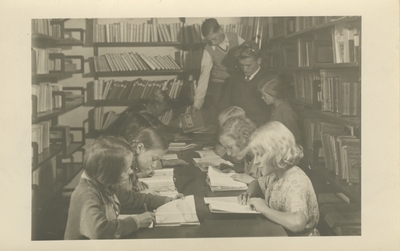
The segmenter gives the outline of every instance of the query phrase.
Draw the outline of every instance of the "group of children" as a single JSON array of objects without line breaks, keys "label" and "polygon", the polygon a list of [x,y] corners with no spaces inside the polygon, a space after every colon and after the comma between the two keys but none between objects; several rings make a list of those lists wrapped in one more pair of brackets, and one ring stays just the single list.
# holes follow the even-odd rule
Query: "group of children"
[{"label": "group of children", "polygon": [[[222,93],[222,83],[229,77],[222,73],[228,69],[221,64],[216,65],[217,60],[222,60],[231,49],[231,45],[240,45],[236,53],[241,65],[243,79],[237,78],[225,93],[233,103],[219,114],[219,143],[215,148],[215,152],[234,163],[234,168],[224,170],[237,173],[232,178],[248,185],[248,190],[237,198],[240,204],[249,204],[269,219],[281,225],[290,233],[296,235],[320,235],[316,229],[319,218],[318,202],[310,180],[302,170],[296,166],[303,155],[296,115],[285,100],[286,96],[286,85],[280,76],[266,73],[260,67],[260,53],[254,45],[239,39],[232,34],[223,34],[216,21],[207,19],[202,28],[203,36],[211,42],[205,52],[213,64],[208,73],[218,93]],[[112,126],[113,135],[98,137],[85,155],[84,164],[84,171],[78,185],[71,196],[65,239],[76,239],[121,238],[141,228],[148,227],[155,217],[153,213],[147,212],[122,219],[118,218],[122,208],[140,209],[144,208],[154,209],[169,201],[183,197],[181,193],[173,198],[146,193],[147,185],[139,181],[140,177],[152,176],[154,170],[165,166],[188,165],[182,160],[170,162],[161,159],[168,149],[169,142],[181,131],[164,125],[157,118],[170,108],[168,95],[158,90],[148,103],[138,109],[127,109]],[[253,97],[259,97],[264,106],[273,106],[272,112],[261,117],[262,107]],[[194,109],[200,109],[206,92],[196,93]]]}]

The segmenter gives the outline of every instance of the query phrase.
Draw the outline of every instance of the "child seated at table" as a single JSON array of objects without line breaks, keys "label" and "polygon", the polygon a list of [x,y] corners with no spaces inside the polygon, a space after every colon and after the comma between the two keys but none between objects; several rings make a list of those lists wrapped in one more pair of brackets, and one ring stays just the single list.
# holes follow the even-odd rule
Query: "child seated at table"
[{"label": "child seated at table", "polygon": [[125,141],[113,136],[104,136],[96,139],[94,146],[85,154],[83,165],[84,170],[79,183],[72,194],[68,214],[67,224],[64,239],[103,239],[120,238],[130,234],[140,228],[147,228],[155,218],[154,212],[145,212],[141,214],[121,219],[118,218],[122,207],[133,209],[143,209],[147,207],[152,210],[172,200],[180,198],[184,195],[179,194],[173,198],[135,192],[118,185],[122,180],[126,180],[129,175],[133,172],[131,165],[134,158],[133,150],[129,144]]},{"label": "child seated at table", "polygon": [[[222,111],[218,116],[219,127],[221,128],[225,121],[230,118],[233,117],[239,116],[241,117],[245,117],[245,111],[241,108],[237,106],[231,106]],[[230,157],[226,155],[226,149],[220,144],[216,144],[215,149],[214,148],[215,153],[221,157],[229,158]]]},{"label": "child seated at table", "polygon": [[244,168],[243,173],[239,173],[232,176],[235,180],[248,184],[257,178],[261,177],[261,172],[257,168],[253,166],[253,155],[251,151],[249,151],[248,144],[250,140],[251,134],[255,131],[256,127],[254,123],[249,119],[245,117],[238,116],[232,117],[225,121],[223,125],[220,130],[219,136],[219,140],[224,148],[226,149],[228,156],[232,157],[240,161],[241,159],[244,163]]},{"label": "child seated at table", "polygon": [[296,165],[303,156],[302,146],[296,145],[293,134],[280,122],[274,121],[258,128],[251,138],[249,145],[254,153],[254,164],[262,173],[262,177],[250,183],[247,192],[239,195],[238,199],[240,204],[249,204],[269,219],[283,226],[287,231],[289,235],[303,235],[307,236],[320,235],[316,227],[319,220],[319,212],[317,198],[311,182],[307,175]]}]

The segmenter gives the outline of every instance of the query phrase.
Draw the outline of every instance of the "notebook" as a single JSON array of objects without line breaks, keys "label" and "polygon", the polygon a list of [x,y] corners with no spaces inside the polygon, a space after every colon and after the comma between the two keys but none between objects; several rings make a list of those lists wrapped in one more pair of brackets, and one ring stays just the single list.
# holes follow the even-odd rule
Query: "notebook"
[{"label": "notebook", "polygon": [[208,168],[208,177],[207,181],[212,191],[236,191],[247,190],[247,185],[244,183],[237,181],[236,181],[231,177],[236,173],[224,173],[220,170],[214,167],[210,166]]}]

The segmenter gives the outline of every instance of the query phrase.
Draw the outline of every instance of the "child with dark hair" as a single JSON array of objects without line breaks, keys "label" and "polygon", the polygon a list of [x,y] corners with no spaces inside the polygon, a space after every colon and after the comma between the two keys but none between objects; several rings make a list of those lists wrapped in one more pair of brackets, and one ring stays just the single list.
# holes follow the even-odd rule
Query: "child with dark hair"
[{"label": "child with dark hair", "polygon": [[235,33],[228,32],[224,33],[217,20],[213,18],[209,18],[204,21],[201,28],[202,34],[208,42],[204,49],[201,64],[201,71],[198,83],[198,86],[195,91],[194,102],[192,109],[192,113],[196,110],[200,110],[205,102],[206,95],[212,98],[206,101],[208,108],[207,112],[214,124],[217,114],[216,108],[219,106],[223,87],[230,76],[236,62],[236,60],[233,55],[234,49],[245,41]]},{"label": "child with dark hair", "polygon": [[243,42],[235,51],[235,55],[241,69],[239,70],[231,77],[229,82],[224,90],[224,95],[220,102],[220,110],[226,109],[228,107],[233,106],[237,106],[243,109],[246,113],[246,117],[253,121],[256,125],[258,127],[266,123],[269,117],[270,109],[263,101],[257,85],[259,82],[269,74],[266,70],[261,67],[261,61],[262,63],[261,54],[258,45],[253,42]]},{"label": "child with dark hair", "polygon": [[127,179],[133,171],[131,167],[134,156],[132,149],[129,143],[122,139],[114,136],[102,136],[95,140],[93,146],[85,155],[83,164],[84,170],[79,183],[72,194],[70,204],[66,229],[64,238],[67,240],[82,239],[105,239],[120,238],[130,234],[140,228],[147,228],[155,219],[155,215],[151,212],[147,212],[134,216],[126,217],[122,219],[118,218],[122,208],[139,209],[147,208],[154,209],[170,201],[184,196],[179,194],[173,198],[142,193],[137,193],[118,184],[123,180]]}]

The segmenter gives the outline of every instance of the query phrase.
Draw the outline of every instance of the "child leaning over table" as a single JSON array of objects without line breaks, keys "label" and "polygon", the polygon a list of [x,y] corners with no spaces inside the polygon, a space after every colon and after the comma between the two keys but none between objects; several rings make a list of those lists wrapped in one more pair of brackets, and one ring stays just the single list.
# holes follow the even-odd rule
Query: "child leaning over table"
[{"label": "child leaning over table", "polygon": [[295,144],[295,140],[293,134],[280,122],[274,121],[258,128],[254,134],[249,145],[254,153],[254,165],[258,167],[261,171],[263,176],[249,184],[248,191],[238,196],[239,204],[249,204],[269,219],[283,226],[287,231],[289,235],[315,236],[320,234],[316,228],[319,220],[319,212],[317,198],[311,182],[307,175],[296,165],[303,156],[302,147]]},{"label": "child leaning over table", "polygon": [[[83,164],[84,170],[78,185],[72,194],[68,214],[67,224],[64,238],[69,240],[74,239],[105,239],[120,238],[130,234],[140,228],[147,228],[155,218],[154,212],[145,212],[136,216],[132,216],[121,219],[118,218],[122,207],[134,209],[154,209],[172,200],[183,197],[183,194],[179,194],[173,198],[142,193],[138,193],[119,185],[122,180],[126,180],[129,175],[133,172],[131,166],[133,158],[133,151],[130,145],[125,141],[113,136],[106,136],[97,138],[93,148],[86,153]],[[103,145],[108,147],[99,147]]]}]

